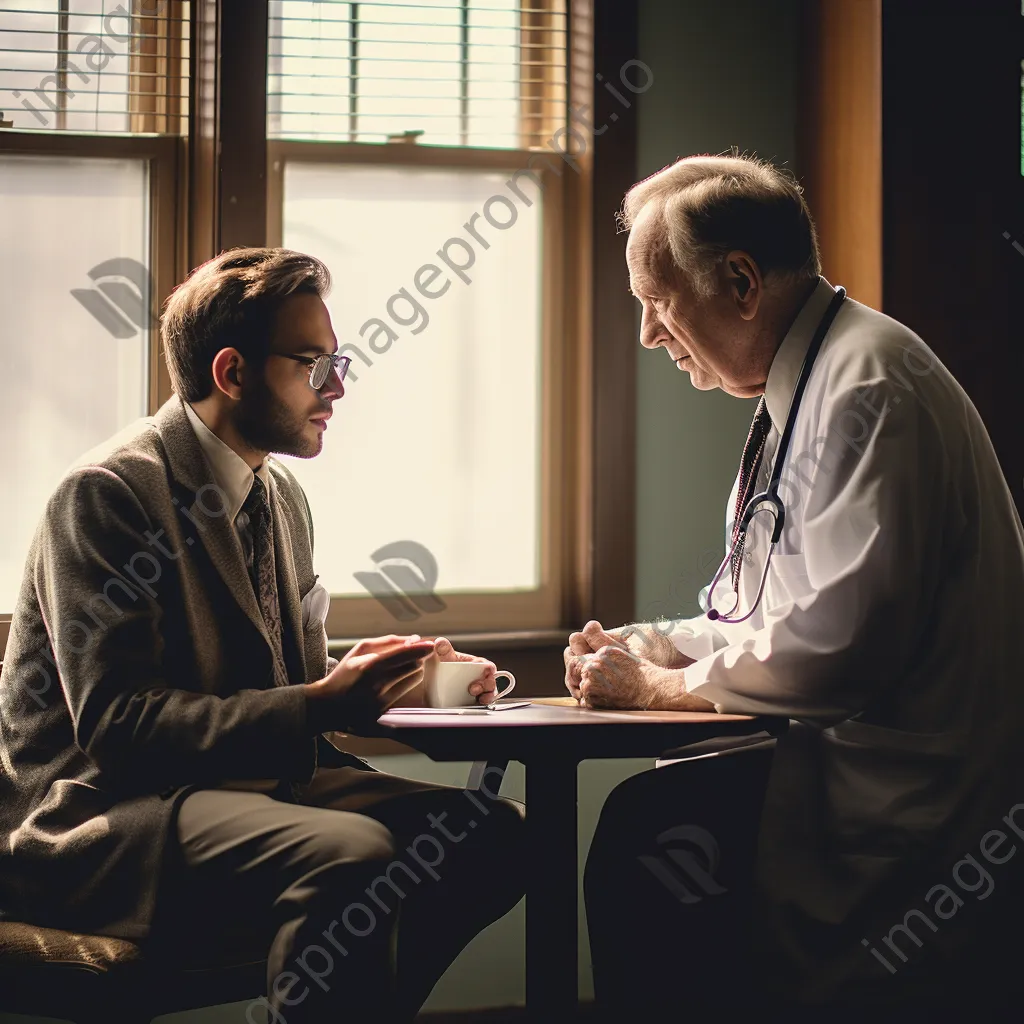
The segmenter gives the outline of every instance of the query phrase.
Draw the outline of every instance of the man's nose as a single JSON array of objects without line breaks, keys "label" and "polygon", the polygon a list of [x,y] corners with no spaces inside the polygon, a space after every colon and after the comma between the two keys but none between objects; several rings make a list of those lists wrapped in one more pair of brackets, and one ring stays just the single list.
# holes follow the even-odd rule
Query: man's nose
[{"label": "man's nose", "polygon": [[655,348],[671,339],[671,335],[665,328],[660,319],[653,311],[649,312],[645,309],[642,315],[640,335],[640,344],[649,350]]},{"label": "man's nose", "polygon": [[332,397],[336,399],[343,397],[345,392],[343,383],[337,373],[337,371],[332,368],[325,383],[320,390],[321,395],[325,398]]}]

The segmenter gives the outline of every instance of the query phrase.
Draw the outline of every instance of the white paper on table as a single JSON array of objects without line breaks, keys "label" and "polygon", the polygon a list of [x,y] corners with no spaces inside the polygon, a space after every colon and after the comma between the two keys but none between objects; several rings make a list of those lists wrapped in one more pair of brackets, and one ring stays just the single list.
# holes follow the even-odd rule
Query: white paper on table
[{"label": "white paper on table", "polygon": [[423,707],[402,707],[390,709],[386,714],[410,714],[414,715],[423,714],[477,714],[501,711],[530,706],[533,702],[527,701],[521,701],[487,707],[482,705],[475,707],[459,707],[445,708]]}]

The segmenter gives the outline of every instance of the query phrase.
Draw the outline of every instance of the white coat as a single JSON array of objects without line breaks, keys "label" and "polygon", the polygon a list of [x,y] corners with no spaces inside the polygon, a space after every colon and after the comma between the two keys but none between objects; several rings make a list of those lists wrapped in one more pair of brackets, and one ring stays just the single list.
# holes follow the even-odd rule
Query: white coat
[{"label": "white coat", "polygon": [[[794,721],[777,750],[764,811],[758,857],[764,926],[778,957],[775,973],[788,993],[810,1001],[873,987],[899,986],[927,945],[940,947],[952,956],[969,941],[987,881],[1024,865],[1002,863],[1014,844],[1024,845],[1024,532],[985,427],[969,398],[930,349],[909,328],[848,298],[843,304],[815,362],[798,414],[780,493],[787,510],[787,526],[773,555],[762,602],[750,620],[730,625],[700,617],[679,624],[672,636],[679,650],[699,660],[684,670],[686,689],[714,703],[720,712],[781,715]],[[765,489],[804,354],[835,289],[822,278],[787,334],[771,366],[764,399],[772,421],[756,489]],[[751,607],[768,545],[765,528],[754,523],[740,580],[741,611]],[[724,611],[733,601],[728,571],[716,590],[715,607]],[[726,509],[731,524],[736,486]]]}]

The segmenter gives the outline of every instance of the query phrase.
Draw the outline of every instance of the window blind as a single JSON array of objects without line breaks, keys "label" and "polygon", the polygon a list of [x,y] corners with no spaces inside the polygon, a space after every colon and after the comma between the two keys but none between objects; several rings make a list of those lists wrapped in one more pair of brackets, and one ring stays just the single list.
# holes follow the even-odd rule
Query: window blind
[{"label": "window blind", "polygon": [[16,129],[94,133],[131,133],[186,134],[188,109],[190,0],[0,0],[0,122]]},{"label": "window blind", "polygon": [[336,0],[271,0],[268,56],[268,134],[269,138],[369,142],[409,142],[455,146],[541,149],[565,122],[567,29],[566,0],[402,0],[398,2],[349,3]]}]

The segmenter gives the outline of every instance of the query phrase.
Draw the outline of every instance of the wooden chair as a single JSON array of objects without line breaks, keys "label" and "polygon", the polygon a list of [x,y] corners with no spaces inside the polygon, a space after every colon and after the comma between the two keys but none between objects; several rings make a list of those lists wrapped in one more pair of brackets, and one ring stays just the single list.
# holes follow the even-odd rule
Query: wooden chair
[{"label": "wooden chair", "polygon": [[0,921],[0,1011],[69,1020],[77,1024],[146,1024],[159,1015],[259,998],[265,988],[266,962],[261,956],[226,955],[220,963],[175,963],[170,958],[148,959],[138,945],[126,940],[74,933],[17,922]]},{"label": "wooden chair", "polygon": [[239,951],[226,952],[219,961],[198,962],[167,954],[147,957],[140,946],[128,940],[75,933],[21,922],[0,920],[0,1012],[66,1019],[78,1024],[145,1024],[160,1015],[258,998],[265,989],[266,965],[265,954]]}]

